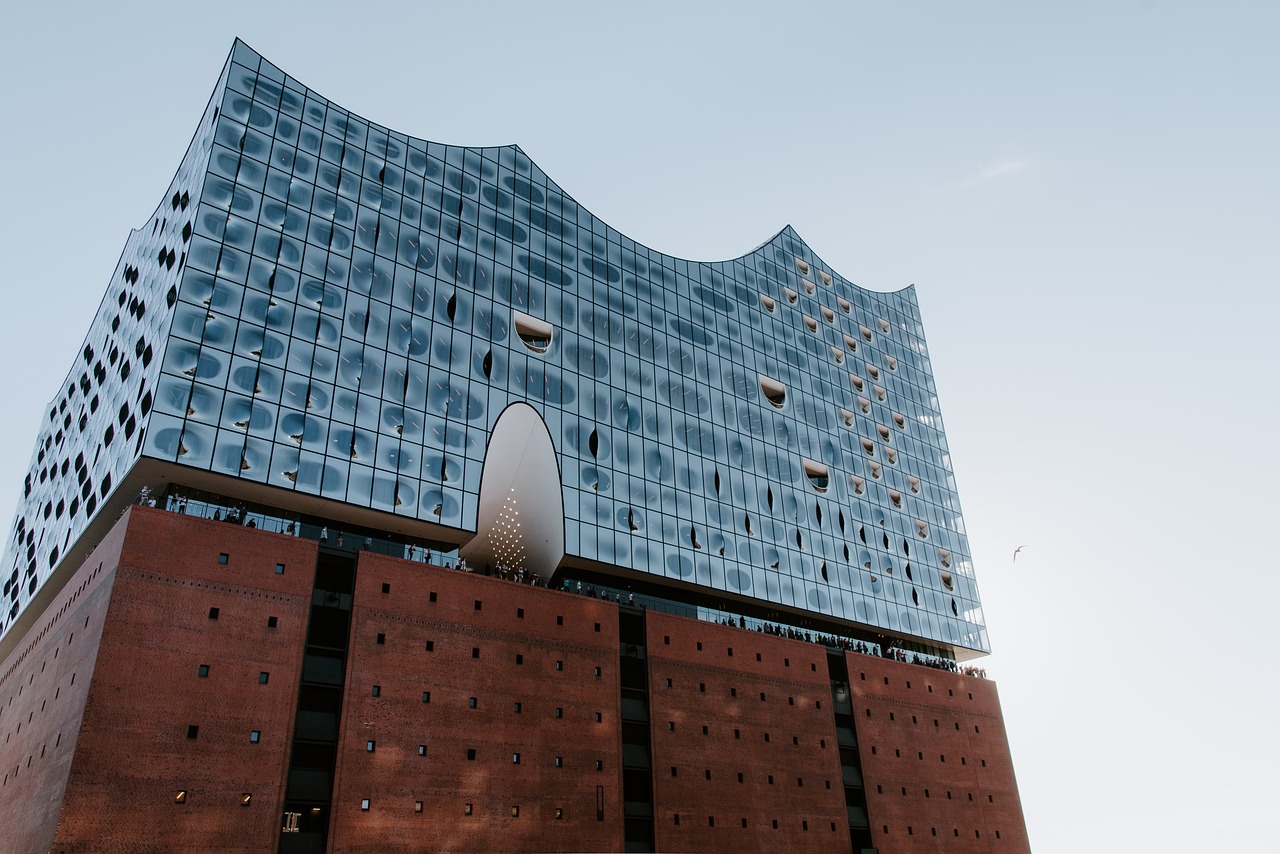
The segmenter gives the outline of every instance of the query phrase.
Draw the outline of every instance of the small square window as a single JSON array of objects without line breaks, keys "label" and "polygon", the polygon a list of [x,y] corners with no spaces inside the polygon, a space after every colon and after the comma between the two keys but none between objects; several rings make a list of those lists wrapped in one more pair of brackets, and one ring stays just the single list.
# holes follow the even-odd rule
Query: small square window
[{"label": "small square window", "polygon": [[437,593],[434,591],[429,591],[429,602],[433,603],[437,602]]},{"label": "small square window", "polygon": [[371,691],[371,696],[376,697],[380,697],[381,690],[380,685],[373,685]]},{"label": "small square window", "polygon": [[773,818],[772,823],[772,829],[778,829],[778,820]]},{"label": "small square window", "polygon": [[731,697],[736,697],[737,695],[736,691],[736,687],[732,687],[731,690]]},{"label": "small square window", "polygon": [[517,752],[512,754],[513,758],[512,760],[513,764],[520,764],[521,754]]},{"label": "small square window", "polygon": [[278,617],[274,616],[269,616],[267,623],[267,628],[276,628],[278,625]]},{"label": "small square window", "polygon": [[741,824],[742,828],[746,828],[748,826],[747,824],[747,820],[745,817],[741,819]]},{"label": "small square window", "polygon": [[672,678],[666,678],[665,681],[666,687],[670,688],[673,686],[673,682]]},{"label": "small square window", "polygon": [[709,734],[709,730],[707,725],[703,725],[702,728],[702,733],[704,736]]},{"label": "small square window", "polygon": [[368,740],[366,743],[366,752],[371,753],[375,751],[376,747],[376,740]]},{"label": "small square window", "polygon": [[210,670],[209,665],[205,664],[198,665],[198,678],[207,678]]},{"label": "small square window", "polygon": [[218,563],[222,565],[227,565],[229,561],[229,555],[226,553],[220,553],[218,559]]},{"label": "small square window", "polygon": [[474,761],[476,758],[476,749],[470,747],[467,751],[467,761]]},{"label": "small square window", "polygon": [[473,807],[472,803],[468,802],[464,804],[464,816],[471,816],[473,813]]},{"label": "small square window", "polygon": [[774,779],[773,775],[768,775],[767,778],[767,782],[770,786],[774,784]]},{"label": "small square window", "polygon": [[761,663],[762,659],[761,654],[758,652],[754,655],[756,655],[756,661]]},{"label": "small square window", "polygon": [[285,564],[277,563],[275,569],[275,574],[283,574],[285,570]]},{"label": "small square window", "polygon": [[737,775],[737,780],[740,784],[744,782],[744,775],[742,772],[738,772]]},{"label": "small square window", "polygon": [[557,615],[556,621],[557,625],[564,625],[564,619],[563,615]]},{"label": "small square window", "polygon": [[369,811],[370,807],[370,799],[361,799],[360,806],[361,811]]},{"label": "small square window", "polygon": [[708,818],[709,826],[714,827],[715,825],[715,821],[714,816],[709,816]]},{"label": "small square window", "polygon": [[376,638],[376,644],[381,645],[385,645],[386,636],[385,633],[377,633]]},{"label": "small square window", "polygon": [[556,707],[555,712],[555,718],[563,718],[563,707]]},{"label": "small square window", "polygon": [[759,696],[762,702],[766,701],[766,694],[765,692],[761,692]]},{"label": "small square window", "polygon": [[211,620],[218,620],[220,611],[218,607],[210,607],[208,613],[208,618]]},{"label": "small square window", "polygon": [[427,748],[425,744],[419,744],[418,747],[418,755],[421,757],[425,757],[427,752]]},{"label": "small square window", "polygon": [[260,743],[261,734],[259,730],[251,730],[249,738],[249,742],[255,744]]},{"label": "small square window", "polygon": [[517,619],[524,619],[524,608],[517,608]]},{"label": "small square window", "polygon": [[727,655],[730,657],[734,656],[733,655],[733,648],[728,646],[727,651]]},{"label": "small square window", "polygon": [[476,709],[478,706],[478,701],[476,697],[470,697],[468,704],[470,709]]},{"label": "small square window", "polygon": [[434,651],[434,640],[427,640],[425,643],[425,649],[428,653]]},{"label": "small square window", "polygon": [[734,729],[734,738],[736,739],[740,739],[740,730],[738,729]]},{"label": "small square window", "polygon": [[520,807],[517,805],[513,805],[511,809],[511,816],[514,818],[518,818],[520,814]]},{"label": "small square window", "polygon": [[431,700],[431,691],[422,691],[422,703],[429,703]]},{"label": "small square window", "polygon": [[708,768],[704,771],[705,779],[707,780],[711,780],[711,772]]},{"label": "small square window", "polygon": [[668,723],[668,727],[669,731],[675,731],[675,722],[673,721],[669,721]]},{"label": "small square window", "polygon": [[414,812],[419,814],[423,812],[423,801],[415,801],[414,808]]},{"label": "small square window", "polygon": [[763,736],[766,743],[770,742],[770,734],[766,732]]},{"label": "small square window", "polygon": [[264,671],[259,673],[258,682],[263,685],[268,684],[269,678],[269,672]]},{"label": "small square window", "polygon": [[482,611],[482,600],[474,600],[474,611]]},{"label": "small square window", "polygon": [[522,704],[519,702],[514,702],[514,711],[517,715],[522,712]]},{"label": "small square window", "polygon": [[249,807],[251,805],[252,797],[252,793],[242,793],[240,797],[240,802],[241,806],[245,807]]},{"label": "small square window", "polygon": [[703,647],[702,642],[696,642],[696,647],[698,651],[702,651]]},{"label": "small square window", "polygon": [[602,713],[598,711],[595,714],[595,723],[602,723]]},{"label": "small square window", "polygon": [[187,790],[183,789],[180,789],[175,792],[174,798],[174,802],[178,804],[185,804],[187,799]]},{"label": "small square window", "polygon": [[789,658],[784,658],[784,665],[785,667],[789,667]]},{"label": "small square window", "polygon": [[198,738],[199,726],[197,725],[189,725],[187,728],[187,738],[193,740]]},{"label": "small square window", "polygon": [[788,704],[794,706],[794,697],[789,696],[788,699]]},{"label": "small square window", "polygon": [[603,761],[598,759],[595,762],[595,770],[599,771],[603,771]]},{"label": "small square window", "polygon": [[554,820],[563,820],[563,808],[554,808]]},{"label": "small square window", "polygon": [[668,636],[664,636],[664,645],[670,645],[670,637]]},{"label": "small square window", "polygon": [[699,683],[699,690],[702,694],[706,692],[706,688],[705,683]]},{"label": "small square window", "polygon": [[381,592],[384,594],[389,594],[391,590],[391,584],[385,582],[381,584]]},{"label": "small square window", "polygon": [[594,676],[598,678],[600,677],[602,672],[601,667],[597,666],[594,669]]},{"label": "small square window", "polygon": [[473,647],[471,651],[471,657],[474,659],[480,659],[480,648]]},{"label": "small square window", "polygon": [[600,632],[601,630],[601,624],[597,622],[597,623],[594,624],[594,631],[596,632]]},{"label": "small square window", "polygon": [[793,736],[793,746],[798,746],[798,736]]},{"label": "small square window", "polygon": [[563,757],[557,755],[554,759],[554,767],[558,768],[563,767]]},{"label": "small square window", "polygon": [[677,827],[680,823],[680,815],[676,813],[673,817],[673,824]]},{"label": "small square window", "polygon": [[563,661],[558,659],[555,663],[555,668],[558,672],[563,670]]}]

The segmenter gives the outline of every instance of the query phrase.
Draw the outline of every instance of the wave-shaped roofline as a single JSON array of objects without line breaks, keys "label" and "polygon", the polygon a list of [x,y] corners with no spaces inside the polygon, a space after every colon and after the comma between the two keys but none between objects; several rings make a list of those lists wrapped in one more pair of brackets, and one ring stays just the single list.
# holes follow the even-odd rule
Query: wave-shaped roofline
[{"label": "wave-shaped roofline", "polygon": [[686,258],[655,248],[632,237],[608,223],[570,193],[544,169],[517,143],[490,145],[455,145],[415,136],[374,121],[333,101],[280,68],[241,38],[236,36],[226,64],[236,61],[237,48],[241,47],[275,70],[287,81],[293,82],[318,99],[369,125],[378,127],[390,134],[427,145],[464,149],[478,152],[509,149],[519,153],[563,195],[620,236],[651,253],[676,261],[709,266],[745,261],[768,247],[778,245],[782,238],[788,234],[804,248],[817,265],[837,276],[846,284],[867,293],[885,296],[902,296],[914,299],[915,287],[913,283],[894,290],[879,291],[858,284],[839,273],[820,257],[789,222],[752,249],[737,256],[723,259],[702,259]]}]

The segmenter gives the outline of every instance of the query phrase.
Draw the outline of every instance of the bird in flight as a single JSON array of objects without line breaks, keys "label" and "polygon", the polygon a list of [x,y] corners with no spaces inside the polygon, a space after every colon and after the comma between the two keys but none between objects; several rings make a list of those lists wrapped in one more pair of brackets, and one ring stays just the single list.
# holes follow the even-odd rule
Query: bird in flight
[{"label": "bird in flight", "polygon": [[1013,553],[1013,561],[1016,562],[1018,554],[1022,549],[1026,547],[1026,545],[1022,545],[1017,547]]}]

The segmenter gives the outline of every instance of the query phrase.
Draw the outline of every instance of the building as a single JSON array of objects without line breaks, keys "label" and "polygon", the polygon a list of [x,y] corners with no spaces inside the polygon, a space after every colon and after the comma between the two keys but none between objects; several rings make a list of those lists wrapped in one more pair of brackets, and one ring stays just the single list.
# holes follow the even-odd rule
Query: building
[{"label": "building", "polygon": [[713,849],[1026,851],[1028,846],[995,687],[960,663],[989,651],[914,289],[875,294],[828,268],[789,227],[745,257],[714,263],[679,260],[635,244],[581,208],[516,147],[466,148],[427,143],[375,125],[326,101],[237,41],[164,202],[127,243],[101,307],[41,432],[5,551],[0,682],[0,818],[25,850],[335,850]]}]

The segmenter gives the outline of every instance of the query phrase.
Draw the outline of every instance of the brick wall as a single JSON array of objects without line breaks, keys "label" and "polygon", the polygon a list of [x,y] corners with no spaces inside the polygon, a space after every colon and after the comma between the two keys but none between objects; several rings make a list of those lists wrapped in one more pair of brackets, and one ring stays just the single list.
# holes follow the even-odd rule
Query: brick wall
[{"label": "brick wall", "polygon": [[[357,574],[351,641],[333,811],[333,851],[427,851],[622,850],[617,606],[583,597],[362,552]],[[605,821],[596,820],[597,787],[602,787]]]},{"label": "brick wall", "polygon": [[62,804],[98,653],[99,642],[127,524],[121,521],[89,555],[39,621],[20,639],[0,668],[0,775],[0,827],[4,827],[4,850],[15,852],[49,852]]},{"label": "brick wall", "polygon": [[78,745],[54,845],[55,851],[259,851],[279,834],[283,792],[315,563],[315,545],[310,541],[134,506],[128,522]]},{"label": "brick wall", "polygon": [[656,795],[655,836],[658,850],[727,850],[848,851],[850,844],[825,647],[710,623],[650,612],[647,619],[654,786]]},{"label": "brick wall", "polygon": [[1026,852],[1030,850],[994,682],[850,652],[847,656],[854,717],[865,780],[872,837],[881,854],[932,851],[963,852]]}]

